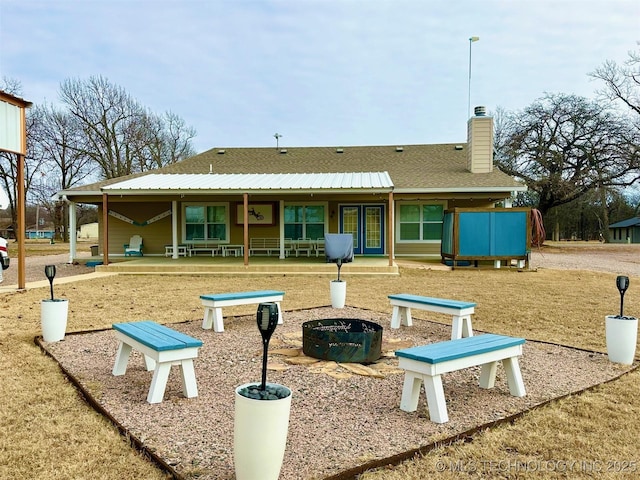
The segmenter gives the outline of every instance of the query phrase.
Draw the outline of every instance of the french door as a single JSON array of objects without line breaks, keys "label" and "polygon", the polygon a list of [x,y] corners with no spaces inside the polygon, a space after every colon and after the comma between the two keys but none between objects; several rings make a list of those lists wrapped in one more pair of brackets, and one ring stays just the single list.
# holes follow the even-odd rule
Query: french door
[{"label": "french door", "polygon": [[371,255],[380,255],[384,254],[384,242],[385,210],[384,205],[363,205],[340,205],[340,233],[351,233],[354,238],[354,254]]}]

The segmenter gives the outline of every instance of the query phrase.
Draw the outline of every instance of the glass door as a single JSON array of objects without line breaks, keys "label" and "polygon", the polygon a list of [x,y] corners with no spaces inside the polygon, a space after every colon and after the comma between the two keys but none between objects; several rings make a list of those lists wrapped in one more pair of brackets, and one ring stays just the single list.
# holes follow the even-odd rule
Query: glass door
[{"label": "glass door", "polygon": [[351,233],[354,238],[354,254],[376,255],[380,255],[384,254],[384,205],[342,205],[340,208],[340,233]]}]

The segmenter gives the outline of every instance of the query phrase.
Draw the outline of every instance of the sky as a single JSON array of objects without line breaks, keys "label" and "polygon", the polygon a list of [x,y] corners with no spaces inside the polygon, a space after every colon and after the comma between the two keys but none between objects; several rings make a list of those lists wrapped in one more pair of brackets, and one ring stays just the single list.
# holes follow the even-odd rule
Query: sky
[{"label": "sky", "polygon": [[102,76],[126,91],[141,104],[157,114],[172,111],[198,132],[192,144],[197,151],[226,147],[276,147],[276,132],[280,147],[372,145],[399,145],[465,142],[467,114],[480,104],[490,113],[499,107],[508,111],[520,111],[547,93],[574,94],[595,99],[603,84],[587,75],[609,59],[622,64],[631,50],[640,50],[640,0],[455,0],[0,0],[0,80],[8,78],[21,83],[20,97],[37,104],[58,104],[59,86],[65,80]]}]

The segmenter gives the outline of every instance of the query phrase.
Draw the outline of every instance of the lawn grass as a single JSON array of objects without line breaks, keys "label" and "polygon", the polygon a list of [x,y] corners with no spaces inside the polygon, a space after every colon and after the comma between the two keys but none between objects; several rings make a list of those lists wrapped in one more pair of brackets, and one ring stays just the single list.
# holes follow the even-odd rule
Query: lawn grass
[{"label": "lawn grass", "polygon": [[[0,478],[18,479],[156,479],[167,478],[163,472],[133,450],[110,423],[92,410],[63,376],[54,360],[44,355],[32,340],[40,333],[40,300],[48,295],[44,288],[0,295],[0,364],[2,368],[0,424],[4,433],[0,439]],[[614,381],[537,409],[510,424],[488,429],[467,440],[437,448],[424,456],[396,466],[362,474],[362,480],[403,480],[464,477],[539,478],[634,478],[640,454],[637,438],[640,427],[640,374],[637,370]],[[474,330],[512,335],[605,352],[604,315],[617,313],[619,298],[613,274],[586,272],[545,270],[519,272],[513,269],[479,269],[444,271],[402,268],[400,277],[348,277],[347,305],[390,313],[388,293],[411,293],[477,302]],[[113,322],[150,318],[166,324],[201,318],[200,293],[272,288],[286,291],[284,310],[328,305],[329,290],[327,277],[266,276],[262,277],[226,276],[115,276],[58,285],[56,295],[70,300],[68,332],[110,327]],[[640,279],[632,277],[625,299],[627,314],[639,315]],[[255,305],[226,308],[225,315],[254,314]]]}]

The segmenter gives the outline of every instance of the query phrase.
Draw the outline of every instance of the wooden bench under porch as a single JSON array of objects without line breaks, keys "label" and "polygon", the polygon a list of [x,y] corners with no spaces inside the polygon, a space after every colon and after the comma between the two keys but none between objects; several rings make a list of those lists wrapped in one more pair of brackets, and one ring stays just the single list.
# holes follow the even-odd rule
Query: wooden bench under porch
[{"label": "wooden bench under porch", "polygon": [[405,326],[412,326],[411,308],[415,308],[428,311],[452,315],[452,330],[451,339],[473,336],[471,316],[474,312],[476,303],[453,300],[409,294],[393,294],[388,296],[393,309],[391,324],[391,328],[395,329],[399,328],[401,324]]},{"label": "wooden bench under porch", "polygon": [[519,366],[518,359],[522,352],[525,339],[493,334],[483,334],[476,336],[440,342],[396,351],[395,355],[399,358],[399,367],[405,370],[405,377],[400,405],[400,409],[410,413],[417,409],[421,384],[424,383],[429,413],[431,421],[438,423],[445,423],[449,420],[441,376],[446,373],[475,366],[482,366],[479,381],[480,388],[494,388],[498,360],[502,361],[511,395],[518,397],[524,397],[526,393]]},{"label": "wooden bench under porch", "polygon": [[252,304],[258,304],[264,302],[272,302],[276,303],[278,310],[278,324],[283,324],[283,319],[280,304],[284,296],[284,291],[266,290],[259,291],[251,291],[201,295],[200,297],[204,310],[204,316],[202,326],[203,329],[209,329],[213,328],[215,332],[224,332],[224,325],[222,313],[222,308],[230,306]]},{"label": "wooden bench under porch", "polygon": [[203,345],[202,341],[152,321],[139,321],[141,322],[120,323],[112,324],[119,344],[112,374],[118,376],[125,374],[131,351],[136,350],[144,355],[145,366],[148,371],[155,370],[147,398],[147,402],[152,404],[162,402],[171,366],[178,365],[181,371],[184,396],[188,398],[196,397],[198,393],[193,363],[193,359],[197,357],[198,349]]}]

